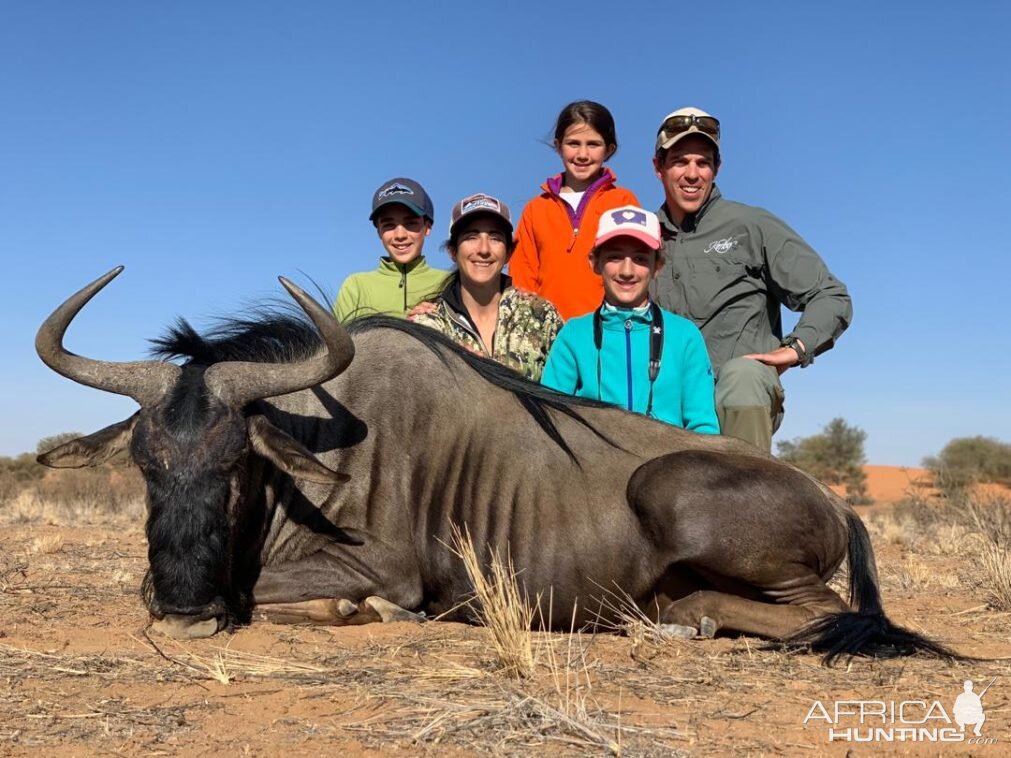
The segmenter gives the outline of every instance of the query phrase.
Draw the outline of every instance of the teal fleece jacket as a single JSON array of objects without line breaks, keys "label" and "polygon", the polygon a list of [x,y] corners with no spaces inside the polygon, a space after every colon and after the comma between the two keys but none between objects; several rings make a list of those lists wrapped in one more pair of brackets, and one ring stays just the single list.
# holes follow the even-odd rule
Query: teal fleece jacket
[{"label": "teal fleece jacket", "polygon": [[[649,394],[649,338],[653,320],[649,308],[630,310],[605,306],[602,311],[602,347],[600,353],[600,387],[597,378],[598,353],[593,340],[593,313],[566,321],[551,349],[541,380],[542,384],[560,392],[610,403],[638,413],[646,413]],[[703,338],[697,327],[689,321],[670,312],[663,311],[664,340],[660,370],[653,389],[652,418],[700,433],[719,434],[719,426],[715,409],[713,372]]]}]

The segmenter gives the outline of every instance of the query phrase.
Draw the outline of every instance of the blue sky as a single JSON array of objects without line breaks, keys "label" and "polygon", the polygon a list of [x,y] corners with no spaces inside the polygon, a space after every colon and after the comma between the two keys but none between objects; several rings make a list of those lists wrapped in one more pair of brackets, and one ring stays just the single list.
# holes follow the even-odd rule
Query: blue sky
[{"label": "blue sky", "polygon": [[31,450],[42,436],[69,430],[90,432],[134,412],[132,401],[79,386],[45,369],[33,351],[34,332],[45,316],[69,294],[119,263],[127,270],[84,311],[68,332],[67,348],[93,357],[134,361],[173,318],[182,314],[198,325],[280,291],[276,275],[315,280],[335,292],[347,273],[374,267],[381,249],[367,218],[371,193],[385,178],[406,174],[423,182],[436,203],[436,229],[426,251],[434,264],[449,265],[435,243],[445,235],[449,205],[472,191],[495,193],[519,211],[559,162],[544,141],[561,106],[574,99],[599,99],[616,115],[620,148],[610,166],[646,207],[658,207],[662,194],[649,162],[659,119],[677,107],[697,104],[723,121],[723,167],[717,181],[726,197],[767,208],[798,229],[853,292],[856,319],[835,350],[786,376],[787,416],[777,440],[815,433],[836,415],[866,430],[870,462],[914,466],[954,437],[981,434],[1011,440],[1011,358],[1008,243],[1011,95],[1007,56],[1011,14],[1004,2],[473,3],[63,2],[0,2],[0,257],[3,261],[0,455]]}]

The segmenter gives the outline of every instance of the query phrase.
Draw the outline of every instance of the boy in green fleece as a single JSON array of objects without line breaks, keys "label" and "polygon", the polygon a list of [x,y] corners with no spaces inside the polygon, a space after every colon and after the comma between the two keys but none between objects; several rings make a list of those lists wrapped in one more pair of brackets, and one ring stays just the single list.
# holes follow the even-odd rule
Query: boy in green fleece
[{"label": "boy in green fleece", "polygon": [[431,199],[419,183],[407,178],[394,178],[380,186],[374,193],[370,218],[388,255],[381,257],[378,270],[350,275],[342,285],[334,305],[334,313],[342,323],[370,315],[380,314],[404,317],[417,303],[434,298],[442,289],[449,272],[429,267],[422,254],[425,240],[431,231],[434,218],[434,209]]},{"label": "boy in green fleece", "polygon": [[714,381],[707,350],[700,331],[690,321],[659,308],[649,297],[649,285],[664,264],[658,253],[662,241],[657,215],[632,205],[603,213],[590,259],[594,271],[602,277],[605,292],[603,304],[593,313],[567,321],[550,350],[541,383],[564,393],[596,399],[696,432],[718,434],[719,430],[714,401]]}]

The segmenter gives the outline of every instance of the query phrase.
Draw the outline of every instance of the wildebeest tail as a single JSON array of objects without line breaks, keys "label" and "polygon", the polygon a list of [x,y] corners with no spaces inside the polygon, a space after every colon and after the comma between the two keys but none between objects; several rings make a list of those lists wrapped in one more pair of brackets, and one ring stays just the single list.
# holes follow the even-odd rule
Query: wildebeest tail
[{"label": "wildebeest tail", "polygon": [[803,647],[824,654],[823,663],[831,666],[839,657],[866,656],[880,658],[890,658],[920,654],[951,659],[963,659],[958,654],[922,635],[894,624],[886,616],[883,610],[869,535],[861,519],[851,512],[847,517],[849,537],[848,550],[850,605],[857,610],[824,616],[807,625],[785,641],[787,648]]}]

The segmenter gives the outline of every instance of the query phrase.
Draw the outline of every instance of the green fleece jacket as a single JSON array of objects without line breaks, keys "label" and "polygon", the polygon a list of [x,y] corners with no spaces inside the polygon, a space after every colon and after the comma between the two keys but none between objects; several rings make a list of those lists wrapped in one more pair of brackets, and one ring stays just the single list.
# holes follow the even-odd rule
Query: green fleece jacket
[{"label": "green fleece jacket", "polygon": [[652,294],[660,306],[692,320],[703,334],[715,370],[731,359],[753,353],[764,353],[780,347],[782,337],[781,305],[803,314],[790,335],[801,340],[806,350],[800,365],[809,365],[814,356],[830,349],[852,320],[852,304],[846,286],[832,275],[820,257],[794,230],[766,210],[725,200],[714,185],[710,198],[697,213],[686,217],[680,226],[673,221],[664,205],[658,212],[664,237],[663,250],[667,264],[651,285]]},{"label": "green fleece jacket", "polygon": [[383,257],[377,270],[352,274],[343,283],[332,308],[339,321],[346,322],[362,317],[379,314],[404,317],[411,308],[423,301],[432,299],[440,294],[450,272],[431,268],[422,256],[405,266],[400,265],[388,257]]}]

